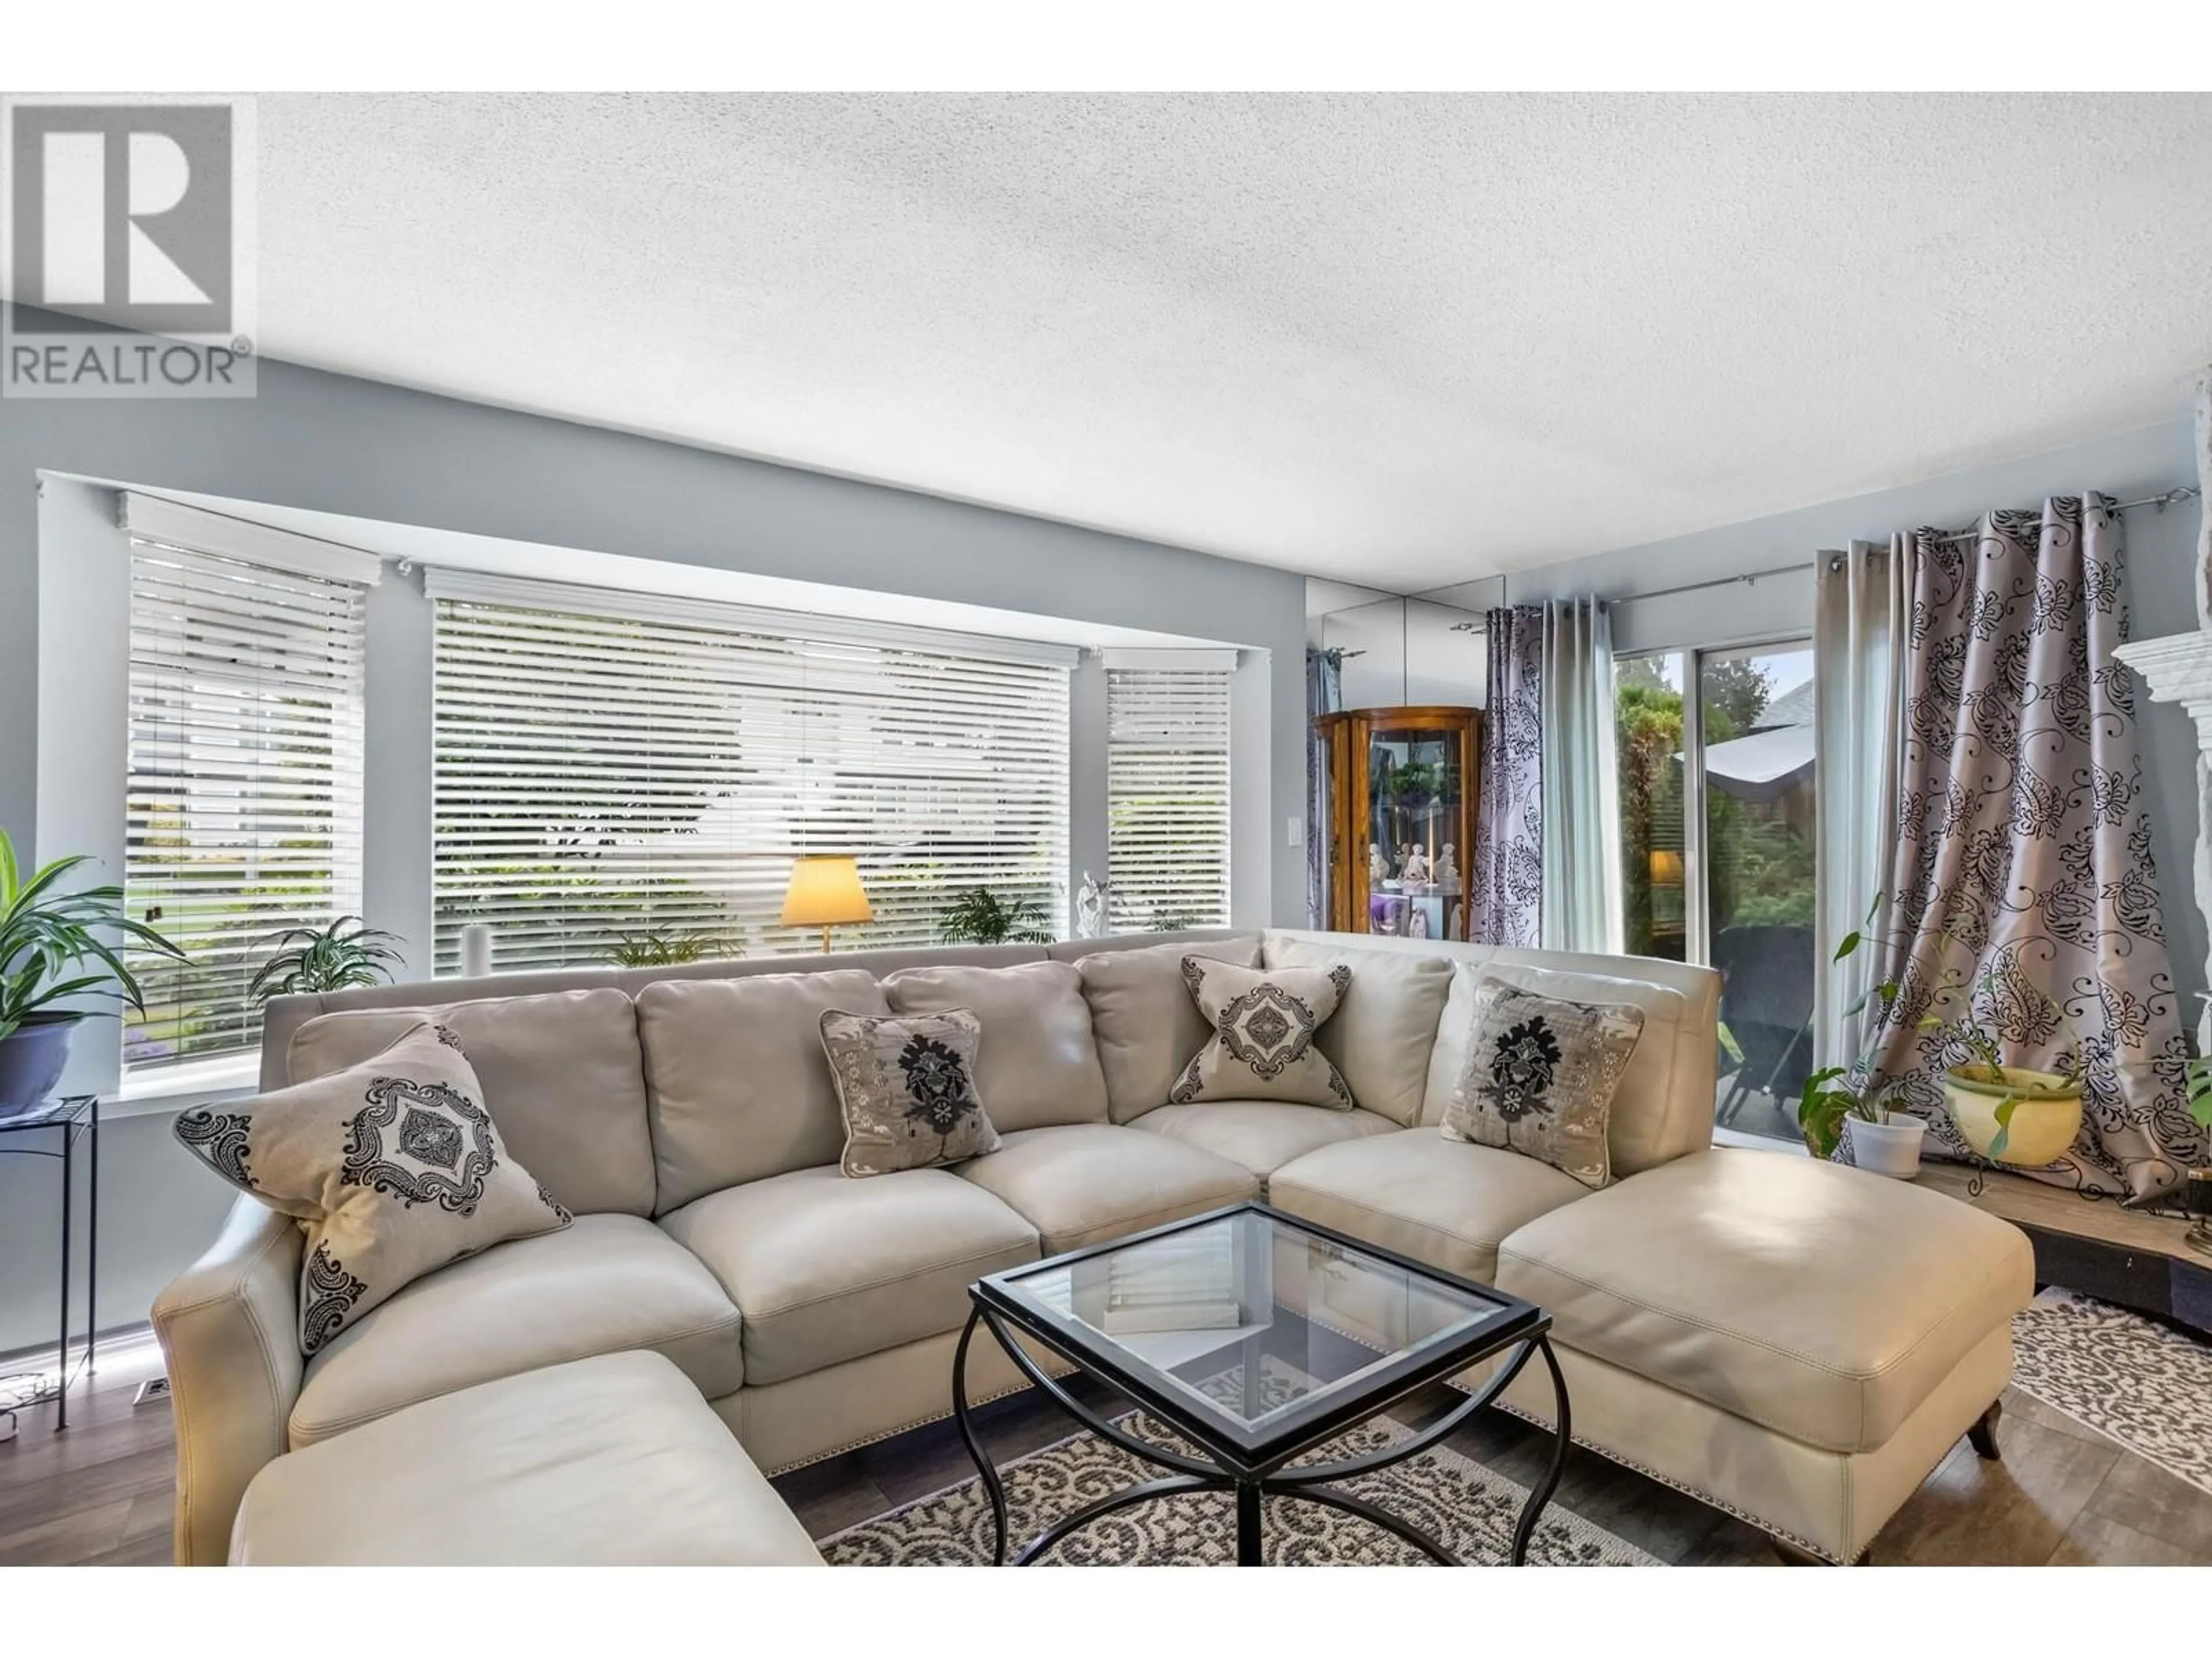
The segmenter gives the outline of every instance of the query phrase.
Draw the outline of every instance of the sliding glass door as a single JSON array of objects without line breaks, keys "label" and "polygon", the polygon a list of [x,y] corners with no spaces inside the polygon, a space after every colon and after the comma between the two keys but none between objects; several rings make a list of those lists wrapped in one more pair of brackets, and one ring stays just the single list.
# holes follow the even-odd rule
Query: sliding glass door
[{"label": "sliding glass door", "polygon": [[1725,1127],[1795,1139],[1795,1100],[1811,1067],[1814,866],[1813,654],[1807,641],[1766,646],[1627,655],[1615,661],[1625,937],[1629,951],[1716,966],[1723,975],[1717,1121]]}]

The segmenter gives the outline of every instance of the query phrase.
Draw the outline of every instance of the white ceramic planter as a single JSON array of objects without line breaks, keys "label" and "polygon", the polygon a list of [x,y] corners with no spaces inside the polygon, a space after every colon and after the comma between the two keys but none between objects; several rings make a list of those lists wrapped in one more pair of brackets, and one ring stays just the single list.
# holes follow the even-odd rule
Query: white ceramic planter
[{"label": "white ceramic planter", "polygon": [[1860,1170],[1907,1181],[1917,1176],[1925,1124],[1919,1119],[1907,1115],[1893,1115],[1879,1124],[1856,1116],[1846,1120],[1852,1163]]},{"label": "white ceramic planter", "polygon": [[480,923],[465,924],[461,931],[460,949],[462,975],[467,977],[483,977],[490,974],[492,957],[492,933],[489,925]]},{"label": "white ceramic planter", "polygon": [[[2003,1066],[2002,1084],[1962,1074],[1955,1068],[1944,1075],[1947,1102],[1964,1138],[1976,1152],[2001,1164],[2029,1167],[2050,1164],[2069,1150],[2081,1127],[2082,1114],[2081,1087],[2056,1074],[2021,1067]],[[2008,1097],[2015,1101],[2002,1153],[1991,1152],[1998,1132],[1996,1109]]]}]

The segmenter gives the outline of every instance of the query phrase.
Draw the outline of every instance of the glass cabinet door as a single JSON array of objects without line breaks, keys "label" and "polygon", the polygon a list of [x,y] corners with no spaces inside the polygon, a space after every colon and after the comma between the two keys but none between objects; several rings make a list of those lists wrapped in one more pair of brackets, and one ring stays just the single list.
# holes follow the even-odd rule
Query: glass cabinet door
[{"label": "glass cabinet door", "polygon": [[1367,860],[1368,933],[1396,936],[1463,940],[1467,936],[1462,825],[1466,822],[1462,764],[1462,732],[1455,728],[1376,726],[1370,732],[1367,761],[1367,845],[1360,852]]}]

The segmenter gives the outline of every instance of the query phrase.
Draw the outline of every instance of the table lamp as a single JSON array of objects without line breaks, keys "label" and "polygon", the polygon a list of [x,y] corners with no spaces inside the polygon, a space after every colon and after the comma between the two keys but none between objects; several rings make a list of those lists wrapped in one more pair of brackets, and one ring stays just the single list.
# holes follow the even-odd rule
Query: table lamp
[{"label": "table lamp", "polygon": [[802,855],[794,860],[781,917],[782,926],[821,927],[823,952],[830,950],[830,928],[836,925],[866,923],[872,919],[872,910],[860,877],[855,859],[848,855]]}]

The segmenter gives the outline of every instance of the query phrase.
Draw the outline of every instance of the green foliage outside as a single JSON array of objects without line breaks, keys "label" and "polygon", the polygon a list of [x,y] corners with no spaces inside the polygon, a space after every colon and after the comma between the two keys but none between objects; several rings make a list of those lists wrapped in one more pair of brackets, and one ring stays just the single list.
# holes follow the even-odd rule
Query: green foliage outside
[{"label": "green foliage outside", "polygon": [[[1683,845],[1683,694],[1667,687],[1654,659],[1632,657],[1620,663],[1616,675],[1616,722],[1626,949],[1639,954],[1680,955],[1680,910],[1655,896],[1650,867],[1653,848],[1679,851]],[[1814,851],[1811,838],[1786,820],[1784,801],[1748,801],[1712,787],[1706,789],[1708,866],[1712,917],[1717,927],[1767,924],[1809,926],[1813,923]],[[1747,732],[1771,702],[1772,687],[1767,672],[1751,658],[1705,662],[1702,674],[1707,748]]]}]

